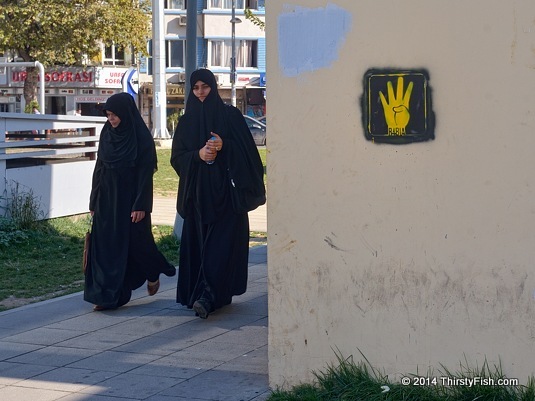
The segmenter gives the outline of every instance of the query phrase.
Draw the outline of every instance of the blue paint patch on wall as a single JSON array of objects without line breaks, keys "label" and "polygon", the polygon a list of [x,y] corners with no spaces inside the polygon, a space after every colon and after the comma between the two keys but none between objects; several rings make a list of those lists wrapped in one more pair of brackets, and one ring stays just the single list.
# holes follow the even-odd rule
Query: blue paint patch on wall
[{"label": "blue paint patch on wall", "polygon": [[351,26],[351,15],[345,10],[335,5],[329,4],[324,8],[317,8],[313,9],[297,6],[293,9],[280,15],[278,19],[278,34],[279,64],[284,75],[291,77],[297,76],[305,72],[309,72],[328,67],[338,58],[339,51]]}]

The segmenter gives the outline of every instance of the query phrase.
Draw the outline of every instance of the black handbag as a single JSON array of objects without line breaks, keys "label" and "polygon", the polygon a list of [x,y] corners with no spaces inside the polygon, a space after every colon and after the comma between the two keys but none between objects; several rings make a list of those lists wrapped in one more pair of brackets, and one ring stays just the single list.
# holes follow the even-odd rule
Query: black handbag
[{"label": "black handbag", "polygon": [[235,213],[239,214],[251,211],[266,203],[265,191],[263,187],[260,190],[258,187],[256,191],[250,188],[244,187],[240,187],[240,183],[235,180],[229,167],[230,195],[233,209]]},{"label": "black handbag", "polygon": [[87,231],[85,235],[84,242],[83,256],[82,269],[84,276],[86,274],[89,261],[89,257],[91,238],[91,232],[92,218],[90,221],[90,226]]},{"label": "black handbag", "polygon": [[245,120],[241,113],[236,109],[229,106],[226,113],[236,113],[240,113],[240,117],[237,116],[233,117],[227,114],[227,130],[231,135],[226,140],[226,156],[230,195],[233,209],[235,213],[242,214],[253,210],[266,203],[266,193],[263,180],[264,168],[258,150]]}]

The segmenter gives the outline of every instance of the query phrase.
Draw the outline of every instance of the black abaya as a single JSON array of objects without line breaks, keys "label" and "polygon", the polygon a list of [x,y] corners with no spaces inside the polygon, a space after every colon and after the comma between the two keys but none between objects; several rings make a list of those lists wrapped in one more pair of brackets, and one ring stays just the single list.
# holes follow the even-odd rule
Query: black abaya
[{"label": "black abaya", "polygon": [[[215,78],[209,70],[202,69],[194,71],[190,80],[192,89],[198,80],[210,85],[210,93],[202,102],[190,91],[185,114],[180,118],[173,140],[171,163],[180,178],[177,203],[177,210],[184,219],[180,248],[177,302],[190,308],[201,299],[209,304],[207,313],[231,303],[233,296],[243,294],[247,289],[249,233],[249,220],[246,212],[235,213],[230,197],[229,162],[235,166],[250,165],[251,171],[238,171],[240,181],[265,193],[263,182],[263,166],[252,136],[240,111],[234,107],[225,105],[218,94]],[[224,143],[213,164],[207,164],[200,158],[199,151],[211,136],[211,132],[217,133]]]},{"label": "black abaya", "polygon": [[[130,95],[123,93],[110,97],[105,108],[121,118],[121,124],[115,129],[107,122],[101,133],[98,157],[93,175],[93,182],[90,200],[90,210],[94,211],[91,243],[89,255],[89,264],[85,279],[84,300],[104,308],[115,308],[126,304],[130,299],[132,290],[140,287],[147,280],[152,282],[157,281],[160,273],[174,275],[175,269],[157,249],[151,230],[152,193],[153,185],[152,181],[157,162],[154,142]],[[134,211],[145,211],[145,217],[137,223],[132,222],[131,213]]]}]

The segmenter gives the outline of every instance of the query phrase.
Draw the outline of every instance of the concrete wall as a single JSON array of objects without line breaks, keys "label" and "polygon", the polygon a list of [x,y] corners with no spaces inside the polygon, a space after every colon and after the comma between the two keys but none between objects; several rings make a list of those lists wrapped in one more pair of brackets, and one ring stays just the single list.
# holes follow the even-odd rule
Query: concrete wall
[{"label": "concrete wall", "polygon": [[[204,37],[212,39],[213,38],[229,38],[231,31],[231,26],[229,14],[204,14]],[[237,13],[237,17],[243,22],[235,24],[235,33],[237,39],[244,38],[261,38],[265,36],[262,30],[244,17],[242,13]],[[263,16],[259,16],[260,20],[264,20]]]},{"label": "concrete wall", "polygon": [[[268,81],[268,161],[269,370],[271,386],[287,386],[314,379],[312,373],[336,361],[334,349],[360,360],[359,349],[374,366],[391,374],[422,372],[445,365],[455,371],[461,361],[501,363],[506,376],[525,380],[535,372],[535,250],[535,171],[535,3],[531,0],[449,0],[364,1],[270,0],[267,10]],[[422,69],[428,72],[435,120],[434,140],[402,145],[373,143],[364,137],[362,102],[364,75],[369,69]]]},{"label": "concrete wall", "polygon": [[[19,189],[19,195],[32,195],[41,208],[39,217],[52,218],[88,212],[92,173],[94,169],[98,141],[98,137],[106,120],[104,117],[74,116],[15,113],[0,113],[0,216],[5,213],[8,199],[12,198],[14,190]],[[6,133],[27,132],[33,130],[44,133],[49,130],[71,130],[70,134],[55,132],[41,138],[12,139],[6,140]],[[29,163],[23,167],[8,166],[7,160],[25,159],[36,158],[35,163]],[[79,129],[83,129],[83,135],[73,135]]]},{"label": "concrete wall", "polygon": [[[7,169],[5,178],[9,186],[15,183],[20,184],[20,190],[26,194],[30,188],[40,206],[41,216],[47,218],[53,218],[89,212],[89,199],[91,188],[91,179],[95,164],[93,160],[83,161],[18,168]],[[8,197],[10,190],[8,187]]]}]

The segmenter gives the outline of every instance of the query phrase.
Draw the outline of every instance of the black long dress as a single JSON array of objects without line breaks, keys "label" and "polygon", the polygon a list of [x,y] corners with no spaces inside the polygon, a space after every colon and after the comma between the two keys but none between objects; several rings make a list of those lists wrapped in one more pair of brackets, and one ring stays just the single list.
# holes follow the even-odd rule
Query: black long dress
[{"label": "black long dress", "polygon": [[[85,278],[84,300],[105,308],[114,308],[124,305],[130,300],[132,291],[144,284],[145,280],[156,281],[161,273],[172,276],[177,271],[166,259],[157,248],[151,230],[151,217],[153,197],[153,175],[157,165],[156,153],[153,139],[130,95],[125,92],[110,97],[104,108],[120,117],[121,123],[117,128],[113,128],[108,121],[104,126],[100,137],[98,155],[93,175],[89,209],[94,211],[89,263]],[[132,211],[145,211],[145,218],[136,224],[131,221]]]},{"label": "black long dress", "polygon": [[[190,90],[186,107],[186,112],[180,119],[173,138],[171,164],[179,176],[177,210],[184,220],[180,250],[177,295],[177,302],[190,308],[201,298],[210,302],[209,312],[231,303],[233,296],[243,294],[247,289],[249,238],[249,220],[246,212],[237,213],[233,210],[230,194],[230,183],[227,169],[231,160],[235,166],[250,166],[239,171],[245,183],[265,192],[263,181],[263,167],[259,154],[243,116],[237,108],[225,105],[218,94],[215,78],[209,70],[201,69],[193,72],[190,80],[192,89],[198,80],[210,85],[211,91],[202,103]],[[199,157],[199,151],[211,136],[211,131],[216,133],[223,139],[223,146],[213,164],[207,164]]]}]

